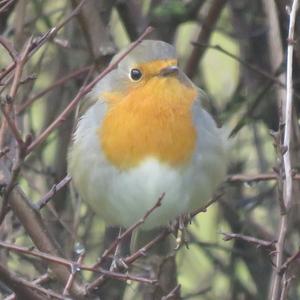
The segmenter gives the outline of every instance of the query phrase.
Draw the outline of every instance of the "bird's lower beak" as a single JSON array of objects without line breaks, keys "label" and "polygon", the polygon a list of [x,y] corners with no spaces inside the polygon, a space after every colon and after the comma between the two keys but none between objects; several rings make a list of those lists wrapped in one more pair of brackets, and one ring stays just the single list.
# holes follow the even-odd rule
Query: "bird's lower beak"
[{"label": "bird's lower beak", "polygon": [[177,75],[179,70],[177,66],[173,65],[174,66],[169,66],[164,68],[160,71],[159,75],[164,77],[168,76]]}]

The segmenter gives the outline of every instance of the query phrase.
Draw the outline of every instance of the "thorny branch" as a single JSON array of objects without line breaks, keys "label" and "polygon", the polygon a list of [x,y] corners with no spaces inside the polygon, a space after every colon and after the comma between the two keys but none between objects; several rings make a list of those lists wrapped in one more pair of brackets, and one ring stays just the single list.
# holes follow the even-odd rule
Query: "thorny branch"
[{"label": "thorny branch", "polygon": [[292,127],[292,122],[293,114],[292,116],[293,102],[293,63],[294,41],[294,36],[295,24],[298,7],[298,0],[294,0],[291,8],[288,40],[287,61],[287,90],[285,103],[282,107],[283,111],[283,115],[285,115],[284,140],[284,146],[287,150],[283,154],[283,158],[285,178],[283,193],[283,203],[285,207],[285,212],[282,213],[280,222],[277,246],[277,252],[275,264],[274,278],[271,289],[270,300],[278,300],[280,296],[281,290],[283,287],[283,277],[280,271],[284,262],[284,252],[286,237],[288,230],[288,218],[293,199],[293,189],[292,166],[291,150]]},{"label": "thorny branch", "polygon": [[[86,265],[78,262],[74,262],[66,259],[43,252],[34,250],[31,248],[27,248],[7,243],[0,241],[0,247],[14,251],[20,253],[37,257],[42,259],[45,261],[53,263],[62,265],[71,268],[71,275],[73,270],[77,270],[75,269],[90,271],[90,272],[101,273],[108,277],[114,278],[120,280],[125,280],[123,281],[129,280],[153,284],[157,281],[152,279],[143,278],[139,276],[124,274],[106,270],[102,268],[91,266]],[[73,282],[73,276],[70,280],[69,276],[69,280],[66,284],[68,290],[71,284],[69,281],[72,280]]]}]

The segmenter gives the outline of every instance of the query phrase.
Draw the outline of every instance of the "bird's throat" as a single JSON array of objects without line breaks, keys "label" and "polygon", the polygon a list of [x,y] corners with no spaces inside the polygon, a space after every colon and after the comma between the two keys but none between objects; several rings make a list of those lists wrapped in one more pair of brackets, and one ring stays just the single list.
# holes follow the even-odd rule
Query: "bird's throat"
[{"label": "bird's throat", "polygon": [[172,166],[180,166],[190,159],[196,144],[196,131],[193,124],[192,113],[192,106],[197,96],[196,88],[182,84],[176,77],[167,78],[155,77],[142,86],[134,88],[126,92],[126,94],[114,93],[105,94],[105,99],[108,104],[108,111],[101,125],[98,130],[98,134],[100,146],[109,161],[119,169],[129,169],[136,166],[146,159],[152,157]]}]

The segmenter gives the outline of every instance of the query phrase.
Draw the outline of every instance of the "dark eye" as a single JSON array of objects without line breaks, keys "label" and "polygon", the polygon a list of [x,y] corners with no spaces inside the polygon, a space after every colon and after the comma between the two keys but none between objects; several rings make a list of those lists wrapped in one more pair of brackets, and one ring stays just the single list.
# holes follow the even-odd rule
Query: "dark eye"
[{"label": "dark eye", "polygon": [[142,72],[138,69],[132,69],[130,72],[130,76],[132,80],[137,81],[140,79],[141,79],[142,75]]}]

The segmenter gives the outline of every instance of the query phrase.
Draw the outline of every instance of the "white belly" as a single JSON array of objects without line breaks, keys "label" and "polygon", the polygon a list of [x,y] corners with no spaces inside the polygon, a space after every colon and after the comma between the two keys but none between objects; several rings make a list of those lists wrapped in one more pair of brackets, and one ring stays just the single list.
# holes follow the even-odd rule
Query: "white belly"
[{"label": "white belly", "polygon": [[207,135],[207,129],[200,133],[202,140],[206,146],[200,149],[201,153],[197,150],[190,162],[180,168],[174,168],[163,164],[152,157],[148,158],[133,169],[122,171],[110,164],[106,159],[100,149],[97,137],[97,129],[103,108],[100,103],[96,109],[88,110],[89,118],[82,119],[76,133],[74,144],[70,152],[69,167],[74,183],[80,194],[89,204],[108,224],[128,227],[138,221],[155,203],[161,195],[165,193],[161,207],[157,208],[147,219],[142,228],[147,229],[164,225],[182,213],[189,212],[208,201],[217,185],[221,182],[225,174],[225,164],[221,149],[211,149],[205,139],[213,137]]}]

